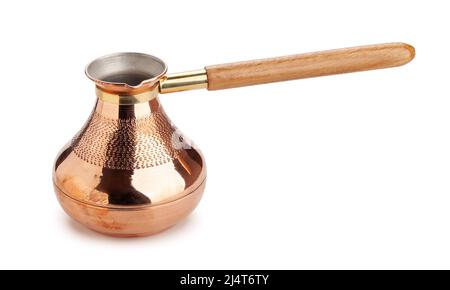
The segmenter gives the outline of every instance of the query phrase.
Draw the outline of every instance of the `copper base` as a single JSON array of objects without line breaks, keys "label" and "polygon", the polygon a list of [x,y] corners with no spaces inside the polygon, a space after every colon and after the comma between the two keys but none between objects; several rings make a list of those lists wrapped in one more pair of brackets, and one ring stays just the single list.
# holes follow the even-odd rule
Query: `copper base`
[{"label": "copper base", "polygon": [[200,201],[204,191],[206,179],[198,188],[191,192],[176,200],[169,202],[152,206],[146,206],[138,208],[122,209],[114,209],[103,207],[95,206],[78,201],[64,193],[54,184],[55,192],[59,202],[66,213],[75,220],[83,225],[96,232],[117,237],[139,237],[152,235],[168,229],[189,215],[196,207]]}]

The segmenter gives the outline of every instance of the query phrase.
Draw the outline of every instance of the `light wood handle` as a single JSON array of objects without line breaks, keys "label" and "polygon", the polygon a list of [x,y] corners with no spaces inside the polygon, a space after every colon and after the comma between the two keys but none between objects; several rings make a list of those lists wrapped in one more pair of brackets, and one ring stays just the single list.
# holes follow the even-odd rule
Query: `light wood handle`
[{"label": "light wood handle", "polygon": [[402,65],[407,63],[413,59],[415,55],[415,51],[413,47],[404,43],[388,43],[384,44],[380,44],[356,47],[309,53],[257,60],[209,66],[205,67],[208,81],[208,90],[216,90],[260,84],[305,78],[337,74],[369,70],[393,67]]}]

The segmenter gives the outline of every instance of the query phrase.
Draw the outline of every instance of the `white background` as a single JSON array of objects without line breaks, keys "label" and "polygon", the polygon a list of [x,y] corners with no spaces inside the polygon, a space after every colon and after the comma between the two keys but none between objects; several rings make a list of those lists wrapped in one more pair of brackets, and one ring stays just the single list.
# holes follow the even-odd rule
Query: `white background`
[{"label": "white background", "polygon": [[[41,1],[3,1],[0,5],[1,153],[0,222],[0,268],[61,268],[236,269],[392,269],[450,268],[450,155],[449,10],[443,1],[206,1]],[[69,220],[56,201],[52,190],[51,169],[56,153],[81,127],[91,111],[95,98],[93,85],[84,75],[84,65],[98,56],[119,51],[137,51],[153,54],[165,60],[171,72],[195,69],[212,64],[391,41],[408,42],[416,47],[417,58],[408,65],[397,68],[212,92],[196,91],[161,96],[162,103],[175,124],[203,150],[208,166],[208,183],[203,200],[191,216],[170,230],[149,238],[117,239],[93,233]]]}]

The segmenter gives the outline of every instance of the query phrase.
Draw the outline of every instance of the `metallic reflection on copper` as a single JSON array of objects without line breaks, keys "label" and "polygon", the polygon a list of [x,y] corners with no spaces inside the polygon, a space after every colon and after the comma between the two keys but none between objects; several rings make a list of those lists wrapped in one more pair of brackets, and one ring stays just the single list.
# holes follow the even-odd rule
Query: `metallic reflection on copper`
[{"label": "metallic reflection on copper", "polygon": [[[60,204],[71,217],[95,231],[115,236],[140,236],[153,234],[168,228],[186,216],[196,207],[203,193],[206,177],[205,163],[200,151],[192,146],[167,117],[158,99],[158,78],[144,82],[143,87],[128,88],[118,83],[97,83],[97,100],[93,111],[84,126],[61,151],[56,158],[53,174],[54,187]],[[134,78],[129,75],[118,75],[115,80],[120,82],[121,78]],[[134,95],[150,96],[144,100],[137,98],[132,99]],[[102,100],[103,93],[109,97]],[[158,64],[165,72],[165,66]]]}]

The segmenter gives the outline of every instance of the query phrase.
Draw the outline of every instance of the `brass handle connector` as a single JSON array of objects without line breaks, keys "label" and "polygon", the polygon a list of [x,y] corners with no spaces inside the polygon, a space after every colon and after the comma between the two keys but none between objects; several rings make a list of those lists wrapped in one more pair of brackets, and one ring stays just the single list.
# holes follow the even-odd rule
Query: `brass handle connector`
[{"label": "brass handle connector", "polygon": [[164,78],[160,80],[159,88],[159,92],[163,94],[165,93],[169,93],[188,90],[198,89],[202,89],[207,88],[208,84],[206,70],[204,69],[199,70],[177,73],[171,74],[167,74]]}]

